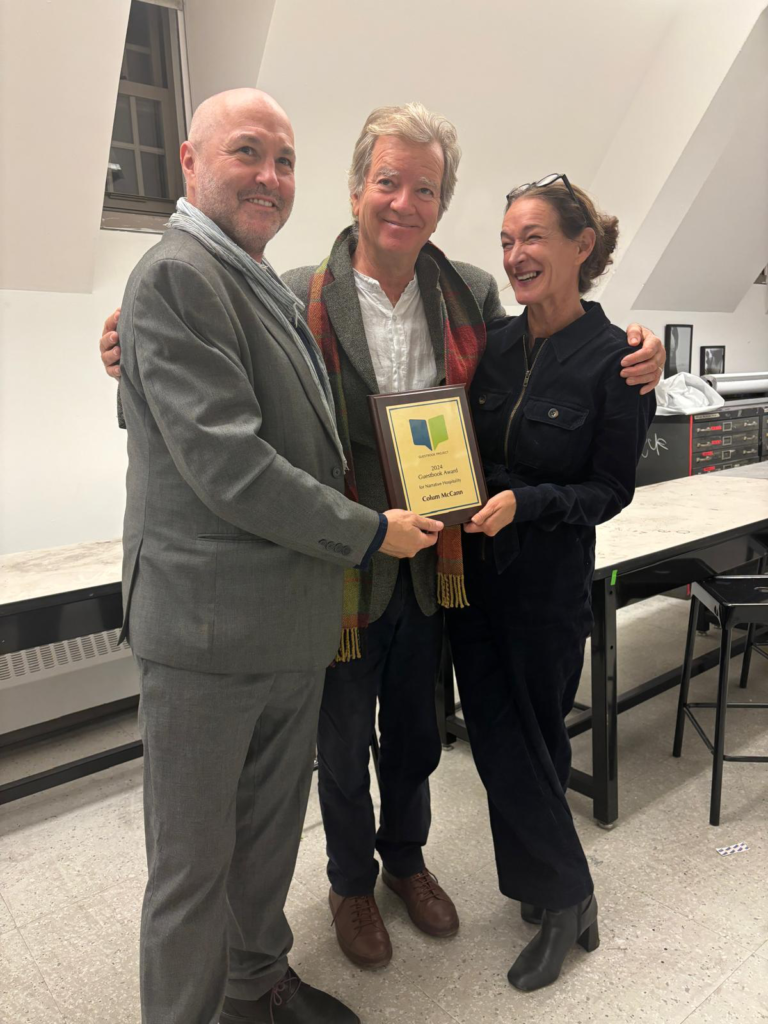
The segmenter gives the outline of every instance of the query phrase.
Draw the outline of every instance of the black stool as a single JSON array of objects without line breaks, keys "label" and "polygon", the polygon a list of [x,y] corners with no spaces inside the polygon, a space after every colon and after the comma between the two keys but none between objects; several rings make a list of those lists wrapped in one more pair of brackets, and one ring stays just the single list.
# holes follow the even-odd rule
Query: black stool
[{"label": "black stool", "polygon": [[[720,824],[723,765],[724,761],[745,762],[768,762],[768,756],[732,756],[724,754],[726,709],[768,709],[768,704],[727,702],[727,693],[733,629],[737,624],[749,624],[740,682],[741,688],[746,688],[752,650],[766,656],[760,645],[755,643],[755,628],[759,625],[768,625],[768,575],[754,576],[718,576],[691,586],[691,606],[673,749],[673,755],[680,758],[686,716],[690,719],[697,732],[713,755],[713,772],[710,807],[710,824],[715,826]],[[700,604],[714,615],[722,631],[721,639],[717,701],[705,703],[689,703],[688,698],[698,613]],[[716,708],[715,741],[713,745],[692,712],[694,708]]]}]

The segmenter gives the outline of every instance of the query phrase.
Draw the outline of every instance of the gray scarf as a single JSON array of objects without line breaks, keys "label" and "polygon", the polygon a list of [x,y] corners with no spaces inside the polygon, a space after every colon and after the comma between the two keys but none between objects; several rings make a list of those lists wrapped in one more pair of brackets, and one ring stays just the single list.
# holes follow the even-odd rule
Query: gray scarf
[{"label": "gray scarf", "polygon": [[302,304],[293,292],[285,285],[265,258],[259,263],[233,241],[214,221],[182,197],[177,201],[176,212],[170,217],[170,226],[191,234],[219,261],[232,267],[242,274],[249,286],[260,302],[281,325],[293,340],[312,374],[329,417],[338,450],[344,455],[338,434],[330,385],[322,356],[318,347],[316,365],[299,333],[300,325],[308,342],[314,344],[313,336],[302,315]]}]

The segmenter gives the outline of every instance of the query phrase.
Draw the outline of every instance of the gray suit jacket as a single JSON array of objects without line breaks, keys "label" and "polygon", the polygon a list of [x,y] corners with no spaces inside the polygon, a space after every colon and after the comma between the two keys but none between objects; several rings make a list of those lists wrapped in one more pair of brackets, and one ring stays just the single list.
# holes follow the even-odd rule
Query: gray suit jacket
[{"label": "gray suit jacket", "polygon": [[171,228],[132,272],[123,301],[120,325],[122,406],[129,438],[123,574],[125,627],[136,655],[172,666],[218,673],[318,670],[328,665],[337,649],[340,634],[343,569],[361,562],[379,527],[378,513],[344,499],[342,457],[314,378],[296,344],[261,305],[240,274],[216,261],[191,235]]},{"label": "gray suit jacket", "polygon": [[[384,511],[389,507],[379,463],[367,401],[367,395],[379,392],[364,329],[349,252],[341,246],[328,264],[335,280],[322,291],[329,315],[339,342],[343,390],[346,399],[353,459],[360,502],[373,509]],[[419,285],[436,359],[439,381],[443,382],[445,374],[444,327],[441,316],[441,296],[438,266],[432,257],[422,251],[416,265]],[[466,263],[452,262],[470,288],[486,323],[504,314],[495,280],[491,274]],[[419,553],[411,562],[414,589],[421,609],[427,615],[436,612],[436,551],[431,547]],[[372,622],[385,611],[394,590],[398,568],[396,561],[374,554],[371,614]],[[317,267],[304,267],[286,272],[282,278],[301,300],[307,304],[310,281]]]}]

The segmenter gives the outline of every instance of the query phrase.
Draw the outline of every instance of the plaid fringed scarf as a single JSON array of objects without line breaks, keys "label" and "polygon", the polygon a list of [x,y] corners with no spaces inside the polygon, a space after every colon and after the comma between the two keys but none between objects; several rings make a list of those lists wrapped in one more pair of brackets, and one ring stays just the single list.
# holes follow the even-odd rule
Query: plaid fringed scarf
[{"label": "plaid fringed scarf", "polygon": [[[486,333],[484,321],[470,288],[444,254],[430,242],[421,250],[437,262],[442,295],[441,308],[444,336],[446,380],[447,385],[470,384],[485,347]],[[316,270],[310,282],[307,321],[323,355],[336,408],[338,429],[347,464],[345,479],[345,494],[350,500],[359,501],[352,456],[347,409],[342,384],[339,344],[323,298],[323,289],[335,279],[327,264],[339,246],[349,247],[354,238],[351,226],[339,235],[330,256]],[[342,635],[336,660],[345,662],[361,657],[360,631],[369,625],[372,570],[346,569],[344,580]],[[467,607],[462,554],[461,527],[447,527],[440,533],[437,544],[437,601],[443,608]]]}]

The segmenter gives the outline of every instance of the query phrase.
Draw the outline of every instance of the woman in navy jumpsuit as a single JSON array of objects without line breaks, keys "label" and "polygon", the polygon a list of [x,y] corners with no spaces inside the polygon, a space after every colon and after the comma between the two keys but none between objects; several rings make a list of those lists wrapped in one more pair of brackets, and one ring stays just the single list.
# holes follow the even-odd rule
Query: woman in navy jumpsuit
[{"label": "woman in navy jumpsuit", "polygon": [[510,192],[502,233],[505,268],[525,313],[490,325],[486,350],[471,387],[470,400],[491,498],[464,533],[464,558],[469,607],[449,612],[451,646],[464,715],[477,767],[487,790],[500,890],[521,903],[526,920],[542,920],[541,930],[510,969],[509,981],[526,992],[556,980],[568,949],[578,940],[588,951],[598,946],[597,909],[592,880],[565,795],[572,759],[564,718],[573,707],[592,619],[590,600],[596,525],[612,518],[633,499],[636,467],[656,404],[652,393],[643,396],[619,377],[620,361],[630,351],[624,332],[610,324],[600,305],[579,298],[605,269],[617,239],[617,220],[598,214],[587,195],[560,176]]}]

